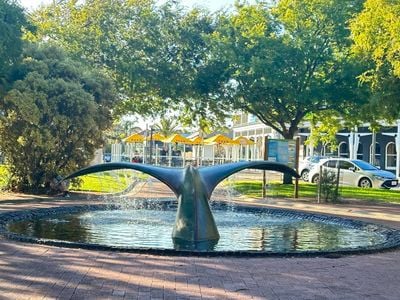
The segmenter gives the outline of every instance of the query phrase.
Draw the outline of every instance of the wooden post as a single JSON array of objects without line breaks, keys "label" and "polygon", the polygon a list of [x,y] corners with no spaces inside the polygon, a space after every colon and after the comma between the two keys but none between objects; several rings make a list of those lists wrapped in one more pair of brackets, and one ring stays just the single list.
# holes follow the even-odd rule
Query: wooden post
[{"label": "wooden post", "polygon": [[[265,198],[266,196],[266,172],[267,171],[263,170],[263,174],[262,193],[262,197]],[[264,145],[264,160],[268,160],[268,136],[265,136]]]},{"label": "wooden post", "polygon": [[319,179],[317,189],[317,203],[321,203],[321,194],[322,178],[322,173],[323,169],[322,164],[319,169]]},{"label": "wooden post", "polygon": [[[299,171],[299,161],[300,143],[300,137],[297,137],[296,141],[295,156],[295,167],[297,174]],[[294,192],[294,198],[297,199],[299,198],[299,178],[296,177],[295,181]]]},{"label": "wooden post", "polygon": [[339,193],[339,187],[340,173],[341,169],[340,168],[339,162],[338,160],[337,171],[336,183],[335,190],[335,200],[337,200]]}]

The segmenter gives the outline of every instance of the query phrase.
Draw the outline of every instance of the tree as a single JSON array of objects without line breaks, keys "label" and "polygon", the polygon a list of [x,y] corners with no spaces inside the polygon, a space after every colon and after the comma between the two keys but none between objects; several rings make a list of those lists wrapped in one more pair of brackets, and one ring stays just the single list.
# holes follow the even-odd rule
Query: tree
[{"label": "tree", "polygon": [[7,158],[12,176],[11,188],[21,191],[41,191],[53,179],[56,174],[64,175],[84,166],[91,160],[95,151],[103,144],[103,131],[111,125],[111,108],[116,102],[116,93],[111,81],[99,72],[91,71],[80,63],[69,58],[59,49],[52,46],[44,45],[40,46],[31,46],[25,51],[22,63],[14,68],[12,73],[13,87],[6,95],[4,101],[0,102],[0,109],[4,112],[0,117],[0,148]]},{"label": "tree", "polygon": [[5,0],[0,0],[0,76],[0,97],[4,92],[6,75],[10,67],[17,62],[20,57],[22,50],[22,41],[23,27],[29,26],[22,8],[15,1]]},{"label": "tree", "polygon": [[341,119],[339,115],[336,111],[332,110],[326,111],[328,110],[317,113],[311,113],[305,117],[310,123],[310,135],[307,140],[306,143],[311,146],[316,147],[320,142],[324,149],[327,145],[332,150],[336,150],[338,146],[337,141],[336,134],[344,127],[341,123]]},{"label": "tree", "polygon": [[127,137],[132,134],[141,132],[143,130],[139,127],[135,125],[138,123],[134,120],[126,118],[114,118],[113,126],[105,132],[107,143],[114,143],[119,142]]},{"label": "tree", "polygon": [[155,124],[154,129],[162,135],[166,137],[171,136],[171,135],[176,133],[180,133],[179,124],[174,118],[161,118],[157,124]]},{"label": "tree", "polygon": [[321,1],[311,0],[302,1],[292,0],[283,0],[273,7],[262,4],[238,6],[235,15],[221,15],[218,32],[213,34],[214,47],[212,54],[215,62],[225,64],[226,72],[221,74],[227,79],[219,86],[220,106],[231,107],[246,111],[256,116],[265,124],[273,128],[285,138],[292,139],[304,117],[309,113],[332,109],[345,111],[362,101],[357,94],[357,79],[358,65],[349,59],[349,31],[346,27],[351,16],[361,8],[361,0],[348,2],[325,0]]},{"label": "tree", "polygon": [[385,118],[391,120],[400,118],[400,102],[398,101],[400,94],[400,38],[399,34],[400,30],[400,4],[398,1],[384,0],[367,0],[361,13],[357,15],[351,23],[351,30],[354,43],[353,50],[357,58],[366,61],[369,67],[360,77],[361,82],[368,83],[373,89],[375,93],[371,100],[371,106],[370,110],[373,111],[376,118]]},{"label": "tree", "polygon": [[197,70],[202,61],[205,45],[202,34],[212,31],[212,19],[205,11],[193,10],[188,12],[179,5],[178,1],[168,1],[162,5],[156,5],[154,0],[119,1],[105,0],[90,0],[79,2],[72,0],[64,0],[42,8],[34,14],[33,19],[38,29],[37,34],[30,37],[34,40],[50,40],[65,49],[75,57],[84,59],[94,65],[105,69],[113,78],[119,90],[125,96],[115,111],[120,114],[137,113],[146,116],[163,115],[166,111],[181,108],[182,104],[190,108],[187,112],[195,111],[204,115],[211,112],[207,108],[208,102],[203,101],[201,105],[193,105],[193,98],[199,95],[194,93],[197,89],[193,88]]}]

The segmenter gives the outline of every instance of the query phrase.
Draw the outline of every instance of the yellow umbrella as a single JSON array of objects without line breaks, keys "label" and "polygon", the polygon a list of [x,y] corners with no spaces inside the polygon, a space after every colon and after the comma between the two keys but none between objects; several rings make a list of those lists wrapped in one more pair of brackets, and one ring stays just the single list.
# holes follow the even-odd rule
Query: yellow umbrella
[{"label": "yellow umbrella", "polygon": [[202,137],[198,136],[198,137],[191,139],[192,144],[195,145],[200,145],[204,143],[204,139]]},{"label": "yellow umbrella", "polygon": [[204,139],[204,144],[208,145],[221,144],[235,144],[235,142],[230,138],[226,136],[221,134],[218,134],[216,135],[205,140]]},{"label": "yellow umbrella", "polygon": [[237,144],[242,145],[254,145],[255,143],[255,142],[245,137],[241,136],[238,137],[232,140]]},{"label": "yellow umbrella", "polygon": [[139,143],[144,141],[144,137],[138,133],[135,133],[131,135],[124,139],[125,142],[130,143]]},{"label": "yellow umbrella", "polygon": [[189,139],[181,135],[177,134],[174,134],[168,137],[163,140],[165,143],[172,143],[189,144],[193,144],[193,142]]},{"label": "yellow umbrella", "polygon": [[153,133],[151,137],[150,135],[145,138],[147,139],[145,140],[150,141],[150,139],[153,141],[161,141],[163,142],[165,138],[166,137],[159,133],[154,133],[154,135]]}]

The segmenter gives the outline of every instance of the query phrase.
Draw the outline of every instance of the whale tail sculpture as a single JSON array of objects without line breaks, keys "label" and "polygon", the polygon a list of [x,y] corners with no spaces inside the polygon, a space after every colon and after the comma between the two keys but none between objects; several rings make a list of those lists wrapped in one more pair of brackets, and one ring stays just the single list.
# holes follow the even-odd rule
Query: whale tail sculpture
[{"label": "whale tail sculpture", "polygon": [[196,168],[192,166],[187,166],[184,168],[177,168],[159,167],[150,165],[133,163],[111,163],[95,165],[78,171],[64,178],[65,180],[88,174],[104,171],[120,169],[132,169],[146,173],[158,179],[167,185],[175,194],[178,200],[178,208],[174,227],[172,237],[177,248],[203,250],[211,248],[218,242],[219,238],[218,230],[209,205],[209,201],[212,193],[216,186],[224,179],[235,173],[245,169],[255,169],[276,171],[289,174],[294,177],[300,177],[292,168],[280,163],[264,161],[255,161],[253,162],[244,162],[232,163],[214,166]]}]

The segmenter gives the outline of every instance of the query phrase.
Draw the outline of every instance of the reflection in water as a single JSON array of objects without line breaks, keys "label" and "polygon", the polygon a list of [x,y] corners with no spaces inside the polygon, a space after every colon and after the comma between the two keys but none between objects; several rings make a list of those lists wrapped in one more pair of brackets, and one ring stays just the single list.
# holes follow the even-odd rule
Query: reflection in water
[{"label": "reflection in water", "polygon": [[[209,249],[217,251],[261,251],[272,252],[331,251],[341,249],[352,249],[384,243],[384,237],[377,233],[337,225],[279,216],[263,212],[239,211],[231,208],[227,210],[214,209],[214,215],[221,237],[217,245],[208,245]],[[182,245],[178,242],[172,240],[171,233],[175,218],[176,210],[155,210],[147,208],[137,209],[105,210],[91,211],[73,215],[60,215],[37,220],[20,222],[8,225],[10,231],[35,237],[130,248],[181,249],[187,249],[191,245]]]}]

